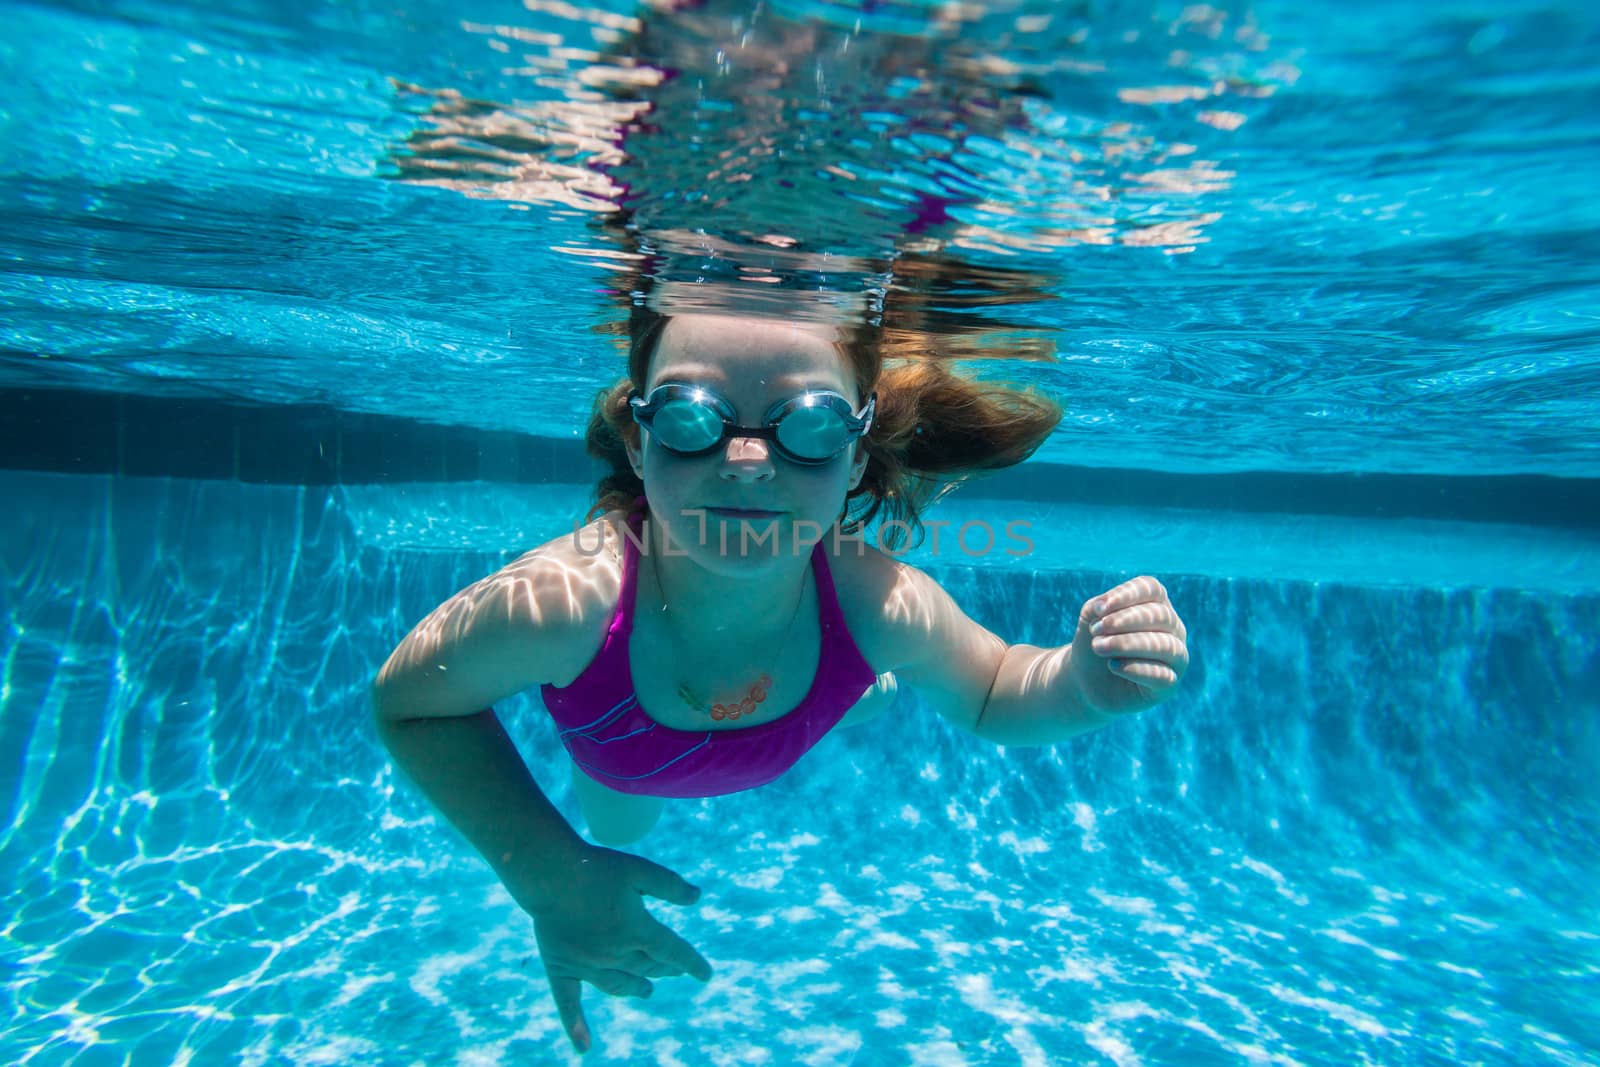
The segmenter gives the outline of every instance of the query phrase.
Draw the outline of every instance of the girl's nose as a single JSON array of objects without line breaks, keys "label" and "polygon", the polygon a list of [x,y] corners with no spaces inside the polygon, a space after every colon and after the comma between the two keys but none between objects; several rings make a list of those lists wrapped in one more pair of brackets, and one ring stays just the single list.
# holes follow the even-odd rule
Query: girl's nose
[{"label": "girl's nose", "polygon": [[760,481],[770,479],[774,473],[771,454],[767,442],[758,438],[737,436],[730,439],[725,450],[722,476],[730,480],[749,481]]}]

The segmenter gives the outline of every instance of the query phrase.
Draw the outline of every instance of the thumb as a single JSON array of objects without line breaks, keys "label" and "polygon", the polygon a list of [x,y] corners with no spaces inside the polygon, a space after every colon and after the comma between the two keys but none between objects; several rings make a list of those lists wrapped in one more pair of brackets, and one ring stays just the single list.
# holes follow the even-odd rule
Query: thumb
[{"label": "thumb", "polygon": [[592,1034],[581,1006],[581,985],[578,979],[571,977],[558,977],[551,976],[549,980],[552,994],[563,1026],[579,1055],[587,1053],[592,1043]]},{"label": "thumb", "polygon": [[700,896],[700,889],[665,867],[640,857],[633,857],[635,865],[630,878],[633,887],[641,893],[678,905],[691,905],[696,903]]}]

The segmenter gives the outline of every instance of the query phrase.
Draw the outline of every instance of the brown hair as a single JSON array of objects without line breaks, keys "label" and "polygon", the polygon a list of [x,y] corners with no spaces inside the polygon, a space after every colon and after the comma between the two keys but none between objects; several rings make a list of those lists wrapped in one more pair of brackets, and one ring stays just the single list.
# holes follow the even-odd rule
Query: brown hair
[{"label": "brown hair", "polygon": [[[912,329],[887,305],[881,326],[843,327],[838,348],[852,369],[860,397],[877,392],[876,417],[863,442],[868,460],[862,481],[847,497],[842,528],[852,533],[876,518],[905,524],[886,528],[885,545],[900,548],[902,530],[909,530],[914,541],[921,538],[920,516],[933,502],[975,475],[1014,465],[1029,457],[1055,428],[1062,414],[1059,404],[1034,390],[996,381],[978,380],[952,371],[947,364],[954,359],[1000,354],[980,342]],[[638,447],[640,430],[627,406],[630,393],[647,381],[650,360],[670,316],[634,302],[627,321],[628,376],[598,394],[586,434],[587,451],[610,468],[598,483],[590,518],[609,510],[628,510],[645,489],[628,460],[626,446]],[[1047,348],[1027,339],[1007,355],[1027,359],[1050,359]]]}]

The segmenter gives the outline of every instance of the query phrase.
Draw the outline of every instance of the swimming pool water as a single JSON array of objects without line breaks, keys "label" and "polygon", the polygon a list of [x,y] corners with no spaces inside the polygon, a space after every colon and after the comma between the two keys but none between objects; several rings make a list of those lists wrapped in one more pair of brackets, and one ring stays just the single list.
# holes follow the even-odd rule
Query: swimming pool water
[{"label": "swimming pool water", "polygon": [[[1021,559],[918,555],[973,615],[1013,641],[1056,643],[1082,598],[1140,570],[1162,575],[1188,624],[1196,661],[1181,697],[1146,716],[1050,751],[999,750],[952,733],[909,696],[896,714],[830,738],[779,783],[753,794],[675,805],[639,851],[705,886],[698,908],[656,910],[715,964],[709,986],[669,980],[646,1005],[587,995],[599,1063],[824,1065],[1581,1064],[1600,1061],[1597,805],[1600,578],[1593,498],[1600,438],[1600,214],[1587,190],[1599,168],[1600,17],[1580,3],[963,4],[961,31],[931,29],[943,5],[813,0],[762,5],[750,39],[779,53],[813,28],[834,51],[793,65],[802,77],[750,94],[752,64],[708,45],[749,6],[712,0],[672,16],[628,2],[0,2],[0,940],[0,1062],[35,1064],[487,1064],[573,1061],[547,993],[527,919],[382,753],[367,721],[366,686],[394,642],[441,598],[572,522],[583,486],[519,483],[516,458],[475,453],[468,480],[420,485],[241,484],[240,445],[286,405],[526,435],[558,466],[596,389],[622,370],[598,324],[636,247],[596,221],[626,202],[671,270],[727,275],[732,250],[794,283],[860,292],[951,258],[913,308],[942,330],[1056,349],[1055,362],[986,365],[1063,397],[1068,419],[1006,495],[956,493],[936,517],[1035,521],[1038,552]],[[164,478],[223,440],[157,405],[135,423],[88,395],[215,404],[240,420],[218,480]],[[1368,509],[1258,499],[1175,497],[1182,478],[1303,475]],[[573,816],[559,748],[533,695],[500,708],[546,790]],[[676,77],[618,89],[614,48]],[[411,460],[426,438],[370,424],[363,441]],[[171,467],[126,431],[160,421]],[[652,122],[614,125],[609,106],[638,99]],[[33,471],[35,435],[66,461]],[[464,154],[429,138],[458,119]],[[1036,484],[1096,471],[1096,489]]]},{"label": "swimming pool water", "polygon": [[[1201,654],[1183,696],[1168,707],[1052,751],[1001,750],[952,733],[921,707],[834,736],[768,790],[674,806],[640,851],[705,886],[697,909],[657,909],[714,963],[713,982],[666,981],[645,1005],[589,996],[601,1063],[823,1064],[1588,1063],[1598,1048],[1595,782],[1596,592],[1537,593],[1490,587],[1442,589],[1174,574],[1169,579]],[[20,1063],[561,1063],[570,1056],[539,970],[529,924],[467,849],[389,765],[367,723],[364,696],[376,655],[443,596],[507,557],[372,528],[370,517],[413,512],[404,488],[361,491],[7,474],[4,490],[33,506],[4,518],[1,867],[8,872],[0,1059]],[[1119,574],[935,565],[973,615],[1021,640],[1052,641],[1079,599]],[[534,697],[500,708],[545,788],[574,817],[558,747]],[[561,528],[568,499],[531,489],[479,542]]]},{"label": "swimming pool water", "polygon": [[[0,385],[296,402],[571,438],[596,384],[615,372],[616,353],[591,328],[616,313],[599,294],[637,253],[596,224],[610,201],[566,195],[604,177],[627,203],[708,254],[682,258],[715,274],[734,219],[832,257],[831,285],[866,284],[915,237],[939,238],[967,275],[1006,270],[995,296],[1018,299],[972,313],[1055,345],[1061,360],[1019,369],[1068,400],[1068,420],[1040,455],[1051,461],[1172,471],[1388,471],[1448,475],[1597,475],[1595,299],[1600,289],[1600,207],[1579,191],[1600,167],[1595,97],[1600,23],[1591,5],[1555,2],[1291,4],[996,4],[954,44],[938,44],[919,77],[933,100],[1000,99],[1005,117],[969,130],[888,74],[791,82],[758,98],[790,107],[791,125],[724,99],[749,80],[714,63],[713,35],[657,18],[646,32],[645,58],[682,76],[642,95],[654,108],[648,128],[591,131],[552,104],[588,91],[583,74],[632,4],[406,3],[261,4],[108,0],[91,4],[5,4],[0,64],[9,81],[0,132]],[[466,168],[455,188],[420,186],[432,100],[397,85],[455,91],[528,130],[516,163],[534,173],[564,165],[569,184],[505,183]],[[925,17],[929,5],[808,1],[764,6],[768,24],[825,16],[845,54],[892,55],[912,42],[883,35]],[[760,139],[785,147],[808,200],[774,210],[748,189],[767,189]],[[747,158],[750,182],[714,174],[718,137]],[[1157,88],[1209,93],[1162,104]],[[923,233],[938,196],[949,220]],[[772,267],[786,249],[755,241]],[[462,134],[483,153],[505,148]]]}]

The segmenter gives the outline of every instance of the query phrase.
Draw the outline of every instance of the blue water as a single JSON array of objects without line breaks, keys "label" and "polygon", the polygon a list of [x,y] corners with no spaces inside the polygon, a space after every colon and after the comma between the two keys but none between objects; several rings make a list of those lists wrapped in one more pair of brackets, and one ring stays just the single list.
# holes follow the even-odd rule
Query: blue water
[{"label": "blue water", "polygon": [[[1577,3],[994,6],[946,32],[920,3],[769,5],[757,44],[811,25],[835,50],[757,99],[749,70],[691,21],[651,25],[686,77],[644,91],[662,128],[630,132],[623,159],[563,104],[595,91],[590,66],[639,13],[628,5],[0,3],[0,385],[338,408],[566,438],[619,361],[595,325],[631,248],[605,226],[608,187],[653,227],[672,270],[720,271],[761,244],[764,271],[820,273],[759,240],[777,222],[852,292],[939,246],[994,287],[976,308],[945,292],[922,311],[1056,351],[1054,363],[976,365],[1040,383],[1067,400],[1068,418],[1038,460],[1172,472],[1551,476],[1587,493],[1600,466],[1600,209],[1586,192],[1600,168],[1600,16]],[[1526,525],[1511,490],[1499,522],[1173,508],[1158,499],[1073,504],[952,496],[941,515],[1034,520],[1039,551],[1025,560],[918,556],[974,616],[1011,640],[1056,644],[1082,598],[1142,569],[1161,574],[1188,624],[1196,662],[1180,696],[1154,713],[1050,751],[999,750],[951,732],[919,705],[829,738],[790,774],[759,793],[674,805],[639,851],[706,887],[698,908],[657,910],[717,967],[711,985],[666,980],[647,1004],[587,996],[601,1064],[1579,1064],[1600,1061],[1599,817],[1600,542],[1591,523]],[[571,523],[583,485],[290,486],[26,471],[0,459],[0,1063],[479,1064],[570,1061],[526,921],[473,854],[390,765],[367,723],[366,685],[399,636],[444,596]],[[440,99],[402,84],[482,101],[473,119],[530,121],[515,166],[573,168],[557,183],[517,182],[428,142]],[[541,783],[575,817],[559,748],[533,695],[500,708]],[[927,78],[850,76],[856,59],[913,29],[930,39]],[[933,120],[976,98],[1006,115],[956,136]],[[783,173],[747,149],[791,130]],[[744,151],[736,182],[694,144]]]},{"label": "blue water", "polygon": [[[590,996],[601,1062],[762,1063],[1586,1063],[1600,1050],[1595,779],[1598,594],[1414,588],[1179,573],[1168,578],[1200,654],[1183,696],[1161,711],[1053,751],[1001,750],[952,733],[921,707],[831,737],[778,784],[757,793],[675,805],[640,850],[706,887],[701,906],[671,920],[718,968],[709,987],[668,980],[645,1005]],[[464,515],[456,532],[397,530],[420,506],[411,489],[327,490],[13,473],[2,488],[31,506],[5,516],[3,709],[0,862],[7,874],[4,1060],[22,1063],[561,1062],[568,1054],[523,917],[478,861],[389,765],[367,725],[363,700],[375,657],[442,596],[508,558],[471,545],[553,535],[582,490],[420,489],[430,513]],[[979,619],[1019,640],[1052,641],[1061,616],[1117,572],[931,565]],[[500,708],[540,780],[575,819],[558,745],[532,696]]]},{"label": "blue water", "polygon": [[[610,31],[575,8],[514,2],[304,5],[108,2],[5,6],[0,147],[0,382],[311,403],[570,437],[576,426],[547,416],[551,402],[583,409],[616,358],[590,328],[611,312],[598,295],[629,251],[598,228],[606,182],[640,215],[675,232],[793,230],[805,249],[832,254],[837,277],[870,272],[914,226],[916,194],[944,190],[953,220],[933,234],[967,264],[1030,272],[1046,298],[995,309],[991,316],[1045,334],[1062,358],[1029,372],[1072,403],[1042,459],[1176,471],[1289,470],[1595,476],[1600,205],[1582,192],[1600,172],[1600,15],[1580,3],[1347,3],[1336,12],[1275,0],[1245,9],[1150,2],[1057,13],[1047,28],[1015,29],[1027,6],[1006,3],[959,39],[980,43],[930,60],[989,64],[1000,72],[961,83],[963,98],[1022,85],[1004,123],[977,126],[966,141],[919,128],[897,136],[896,112],[943,123],[943,103],[918,104],[893,78],[853,79],[843,58],[782,90],[798,120],[790,127],[727,103],[749,77],[713,70],[692,79],[702,92],[654,93],[656,130],[630,132],[621,143],[640,163],[612,163],[602,142],[567,150],[558,139],[616,133],[554,106],[585,91],[582,60]],[[529,129],[516,165],[576,169],[579,187],[505,183],[499,170],[467,167],[449,190],[397,180],[423,148],[430,100],[396,84],[454,91]],[[808,183],[772,219],[759,156],[742,183],[701,162],[684,129],[746,151],[777,138]],[[925,5],[816,3],[766,9],[827,15],[833,25],[908,17]],[[1215,89],[1221,94],[1172,104],[1144,103],[1153,88]],[[668,66],[689,64],[708,37],[685,30]],[[1246,120],[1231,130],[1207,124],[1224,112]]]}]

